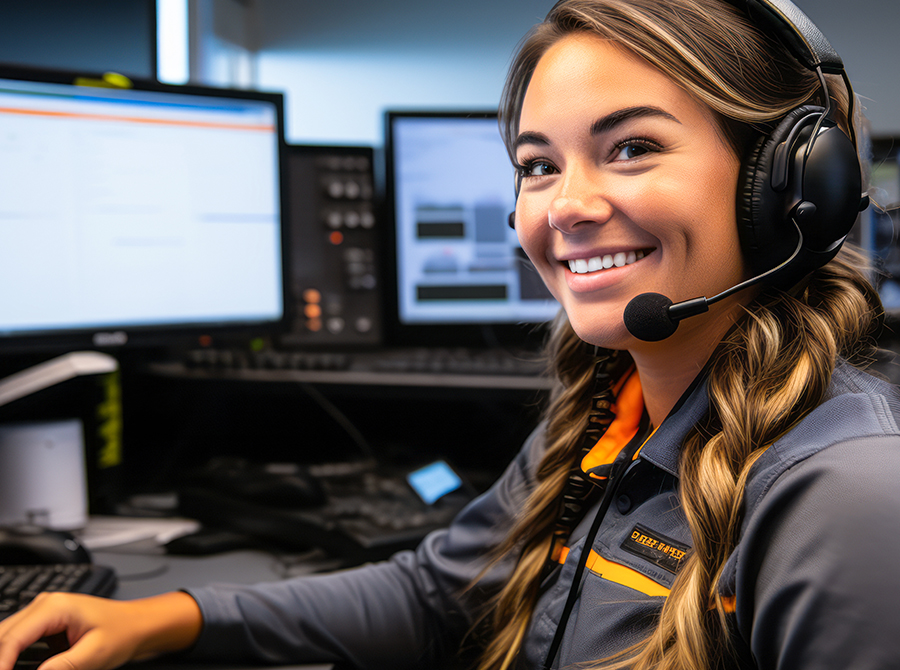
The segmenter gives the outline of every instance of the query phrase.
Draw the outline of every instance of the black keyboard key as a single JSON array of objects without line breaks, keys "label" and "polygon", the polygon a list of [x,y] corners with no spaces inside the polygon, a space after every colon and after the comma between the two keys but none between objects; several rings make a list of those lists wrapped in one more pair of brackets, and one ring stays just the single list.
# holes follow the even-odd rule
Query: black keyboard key
[{"label": "black keyboard key", "polygon": [[115,573],[111,568],[89,564],[41,564],[20,566],[0,566],[0,620],[25,606],[40,593],[54,591],[80,593],[103,596],[110,596],[115,589],[117,581]]}]

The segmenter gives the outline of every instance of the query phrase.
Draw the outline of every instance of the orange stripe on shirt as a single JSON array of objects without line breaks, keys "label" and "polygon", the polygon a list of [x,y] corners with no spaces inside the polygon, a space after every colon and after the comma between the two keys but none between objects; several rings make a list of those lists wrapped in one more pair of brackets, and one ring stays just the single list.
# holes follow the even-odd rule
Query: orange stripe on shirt
[{"label": "orange stripe on shirt", "polygon": [[[591,549],[586,565],[588,569],[607,580],[633,589],[650,596],[667,596],[671,590],[659,584],[650,578],[631,568],[604,558]],[[558,562],[564,564],[569,554],[569,547],[563,547],[559,553]]]},{"label": "orange stripe on shirt", "polygon": [[592,550],[588,558],[587,567],[593,572],[608,580],[628,587],[651,596],[668,596],[670,590],[632,568],[607,560]]}]

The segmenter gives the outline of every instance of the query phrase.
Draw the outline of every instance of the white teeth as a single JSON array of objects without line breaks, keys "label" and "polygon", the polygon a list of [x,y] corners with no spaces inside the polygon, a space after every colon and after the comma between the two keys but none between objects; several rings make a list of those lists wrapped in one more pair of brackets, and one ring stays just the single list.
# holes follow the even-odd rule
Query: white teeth
[{"label": "white teeth", "polygon": [[581,274],[593,272],[603,269],[608,269],[614,267],[621,267],[634,263],[638,260],[642,259],[645,255],[641,249],[637,251],[619,252],[614,255],[609,254],[588,259],[577,259],[568,261],[570,271],[577,274]]}]

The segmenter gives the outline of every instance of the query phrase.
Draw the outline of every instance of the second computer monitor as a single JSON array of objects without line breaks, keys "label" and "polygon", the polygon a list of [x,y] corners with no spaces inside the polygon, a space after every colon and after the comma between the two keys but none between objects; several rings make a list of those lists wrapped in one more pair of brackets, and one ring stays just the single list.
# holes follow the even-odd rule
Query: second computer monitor
[{"label": "second computer monitor", "polygon": [[488,338],[513,339],[534,329],[534,324],[550,321],[559,308],[521,248],[507,220],[515,205],[514,172],[500,136],[495,112],[388,112],[386,133],[387,183],[391,234],[389,253],[394,255],[391,294],[395,335],[404,342],[443,344],[471,343],[489,331]]}]

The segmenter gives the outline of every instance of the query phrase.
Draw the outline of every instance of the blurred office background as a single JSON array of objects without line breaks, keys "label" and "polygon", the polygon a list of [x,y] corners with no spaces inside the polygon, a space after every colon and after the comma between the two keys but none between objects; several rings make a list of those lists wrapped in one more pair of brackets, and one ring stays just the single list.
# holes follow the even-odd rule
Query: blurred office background
[{"label": "blurred office background", "polygon": [[[324,3],[305,0],[88,0],[32,0],[26,3],[4,3],[0,25],[0,62],[90,71],[115,71],[138,77],[156,77],[159,66],[165,68],[162,78],[175,83],[180,79],[200,84],[277,90],[286,93],[286,137],[292,143],[379,145],[383,142],[382,111],[397,108],[482,109],[495,107],[512,51],[529,27],[540,20],[552,4],[549,0],[458,0],[449,4],[412,0],[332,0]],[[900,14],[893,0],[797,0],[841,55],[863,101],[875,136],[900,135],[900,92],[895,65],[900,59]],[[173,35],[160,52],[156,45],[157,9],[166,18],[158,23],[161,35]]]},{"label": "blurred office background", "polygon": [[[392,345],[392,316],[381,308],[398,297],[390,275],[403,262],[381,256],[384,234],[398,219],[371,186],[386,149],[385,112],[389,110],[495,110],[508,64],[519,39],[552,7],[552,0],[459,0],[439,3],[420,0],[31,0],[0,5],[0,65],[58,69],[93,75],[114,71],[132,78],[284,93],[286,141],[290,144],[291,236],[284,261],[293,273],[287,298],[301,318],[289,325],[291,357],[249,357],[246,342],[228,343],[181,367],[145,370],[123,351],[126,462],[132,479],[167,484],[176,473],[222,455],[330,460],[367,452],[387,461],[445,455],[468,467],[479,486],[502,468],[533,427],[548,384],[538,373],[485,381],[486,373],[457,375],[464,362],[451,360],[457,371],[422,380],[400,379],[399,370],[434,373],[432,351],[381,365],[379,349]],[[895,69],[900,57],[900,17],[895,0],[797,0],[842,56],[883,153],[877,182],[888,203],[900,201],[900,176],[891,137],[900,137],[900,90]],[[858,241],[900,277],[900,248],[895,242],[896,217],[865,215]],[[505,224],[512,202],[511,180],[504,177],[497,206],[469,209],[494,212],[500,239],[516,240]],[[333,296],[344,331],[302,321],[305,308],[327,306]],[[360,267],[368,280],[370,264],[383,272],[371,285],[347,287],[344,270]],[[881,290],[890,311],[900,316],[900,283],[887,279]],[[331,219],[334,212],[356,213],[360,207],[377,226],[361,226],[358,219]],[[365,189],[335,194],[328,184],[347,182]],[[329,168],[334,158],[353,158],[353,170]],[[446,328],[440,346],[460,345]],[[363,264],[348,257],[344,250],[366,254]],[[353,323],[367,323],[366,331],[352,332]],[[307,303],[308,290],[323,298]],[[340,347],[340,357],[331,357],[331,346]],[[277,369],[297,359],[293,370]]]}]

